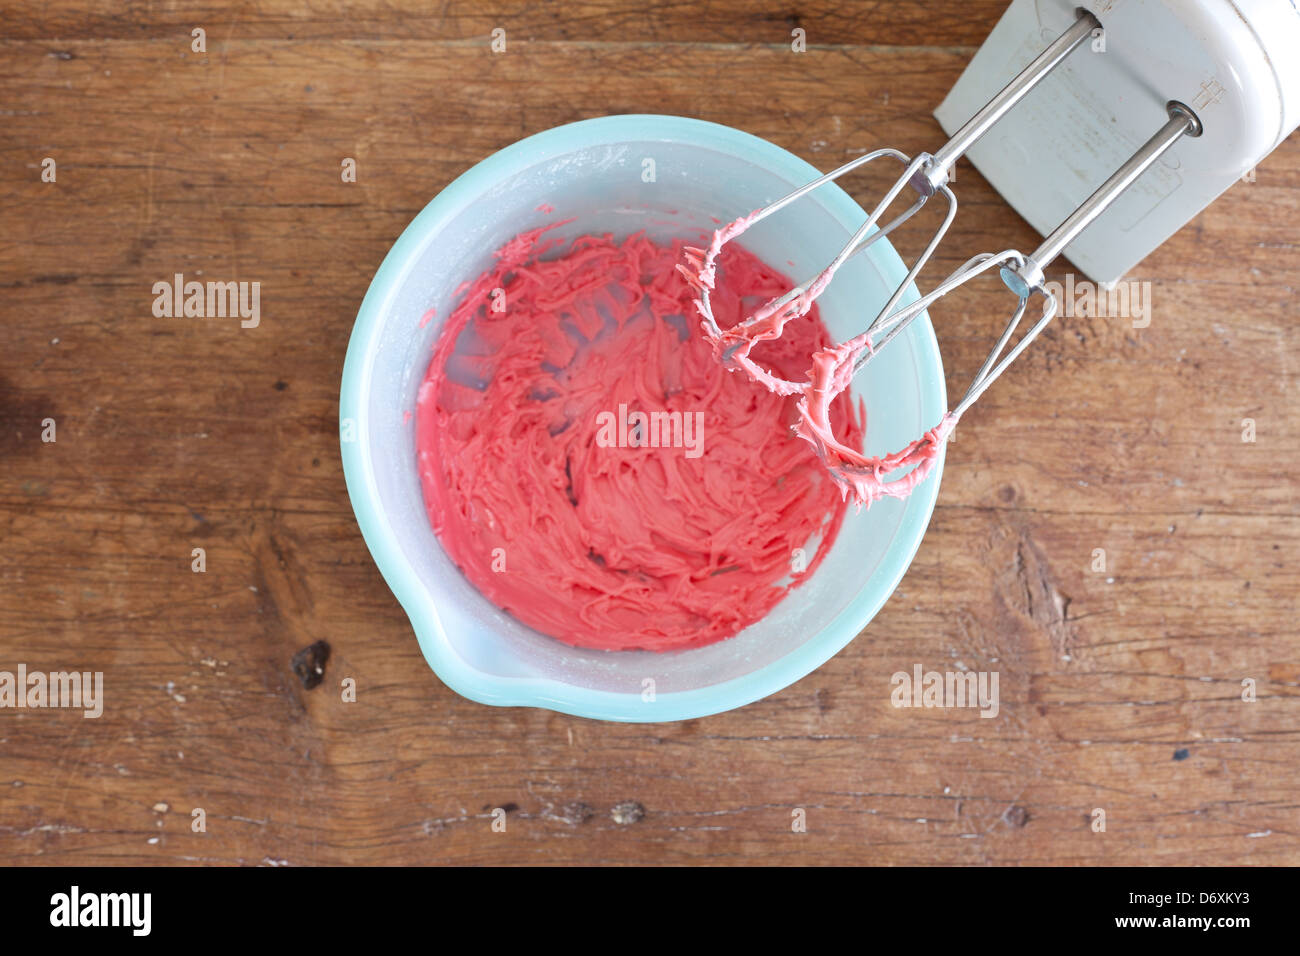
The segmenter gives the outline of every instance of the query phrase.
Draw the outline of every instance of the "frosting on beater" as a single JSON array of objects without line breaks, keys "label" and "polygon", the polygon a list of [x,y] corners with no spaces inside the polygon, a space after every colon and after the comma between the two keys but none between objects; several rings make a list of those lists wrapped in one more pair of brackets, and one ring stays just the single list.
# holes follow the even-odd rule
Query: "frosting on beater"
[{"label": "frosting on beater", "polygon": [[[787,324],[810,314],[817,298],[829,284],[837,268],[833,262],[796,295],[783,303],[780,296],[769,299],[749,316],[728,327],[715,329],[708,319],[717,282],[717,261],[724,245],[744,233],[758,216],[758,210],[715,230],[707,248],[685,247],[686,264],[677,268],[696,291],[695,308],[705,320],[700,323],[717,359],[730,369],[742,368],[752,379],[778,395],[797,396],[799,416],[793,433],[810,444],[827,468],[845,500],[851,496],[859,509],[885,497],[906,498],[931,472],[958,419],[949,411],[939,423],[902,449],[882,457],[869,457],[837,438],[828,410],[848,390],[858,358],[874,346],[865,333],[838,345],[825,346],[814,351],[804,382],[780,377],[750,355],[756,344],[781,340]],[[901,469],[910,469],[896,478],[888,476]]]}]

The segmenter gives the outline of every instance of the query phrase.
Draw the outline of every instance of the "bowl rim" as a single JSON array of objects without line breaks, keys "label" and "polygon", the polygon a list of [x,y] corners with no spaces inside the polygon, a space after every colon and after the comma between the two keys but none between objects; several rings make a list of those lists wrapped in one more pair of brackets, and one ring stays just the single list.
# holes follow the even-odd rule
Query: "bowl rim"
[{"label": "bowl rim", "polygon": [[[898,585],[915,556],[935,507],[947,447],[940,452],[931,475],[908,497],[899,527],[875,574],[831,623],[796,649],[749,674],[703,688],[658,694],[648,703],[639,693],[586,689],[544,677],[505,677],[482,672],[465,661],[448,640],[435,604],[409,564],[381,507],[369,454],[368,396],[372,373],[370,357],[382,317],[427,240],[489,187],[538,163],[583,148],[627,142],[689,142],[747,156],[794,182],[810,181],[823,173],[778,145],[741,130],[703,120],[666,114],[622,114],[579,121],[535,133],[494,153],[464,172],[430,200],[401,233],[376,271],[358,311],[344,361],[339,398],[340,448],[347,491],[362,535],[376,565],[410,621],[428,665],[447,686],[465,698],[495,706],[530,706],[598,720],[652,723],[693,719],[742,707],[796,683],[839,652],[868,625]],[[937,422],[948,409],[942,359],[927,312],[908,327],[921,369],[921,403],[923,419]],[[866,212],[834,181],[821,188],[818,196],[827,210],[848,224],[865,220]],[[891,283],[902,282],[908,270],[887,239],[876,244],[877,263]],[[913,284],[903,300],[912,302],[919,296]],[[351,440],[346,437],[345,423],[354,422]]]}]

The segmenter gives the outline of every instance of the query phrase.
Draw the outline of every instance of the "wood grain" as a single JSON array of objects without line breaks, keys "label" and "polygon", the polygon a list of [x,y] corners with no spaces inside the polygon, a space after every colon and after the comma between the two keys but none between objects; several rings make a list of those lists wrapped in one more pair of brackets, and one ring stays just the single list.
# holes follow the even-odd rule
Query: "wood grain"
[{"label": "wood grain", "polygon": [[[337,390],[348,333],[372,273],[408,220],[457,173],[520,136],[583,117],[635,110],[686,114],[745,128],[828,168],[864,147],[934,148],[942,136],[930,113],[1001,12],[1001,2],[743,4],[292,2],[241,5],[6,3],[0,9],[0,250],[0,528],[0,668],[104,670],[107,704],[98,721],[65,711],[0,710],[0,856],[12,863],[478,863],[559,862],[1172,864],[1300,862],[1300,643],[1296,631],[1300,433],[1295,408],[1300,142],[1294,138],[1139,267],[1152,286],[1152,324],[1082,317],[1057,322],[958,429],[932,525],[902,586],[864,634],[819,671],[773,697],[729,714],[672,725],[608,725],[532,710],[485,708],[454,695],[427,668],[352,519],[337,451]],[[153,318],[151,284],[200,269],[208,277],[262,282],[262,325]],[[1000,671],[1001,714],[891,708],[889,675],[917,664]],[[957,172],[963,207],[934,274],[981,250],[1033,243],[1033,233],[965,163]],[[963,386],[989,346],[1007,303],[994,288],[973,289],[934,312],[952,393]],[[325,683],[307,691],[290,668],[294,652],[322,638],[332,647]],[[879,185],[864,176],[845,184],[864,203]],[[342,157],[358,158],[358,183],[340,183]],[[506,27],[508,52],[492,55],[487,33]],[[207,55],[190,52],[191,27],[207,30]],[[808,30],[808,52],[789,51],[794,27]],[[190,572],[193,547],[206,548],[207,573]],[[357,703],[340,700],[341,678],[357,680]],[[791,833],[792,809],[807,810],[808,832]],[[40,181],[45,156],[58,161],[57,183]],[[57,420],[57,443],[41,442],[42,419]],[[206,810],[207,833],[190,832],[194,807]],[[1242,419],[1257,421],[1257,442],[1241,442]],[[508,809],[505,834],[490,828],[495,807]],[[1256,680],[1258,701],[1242,702],[1242,678]],[[1106,809],[1106,833],[1090,829],[1093,808]],[[1106,549],[1107,571],[1091,571],[1095,548]]]}]

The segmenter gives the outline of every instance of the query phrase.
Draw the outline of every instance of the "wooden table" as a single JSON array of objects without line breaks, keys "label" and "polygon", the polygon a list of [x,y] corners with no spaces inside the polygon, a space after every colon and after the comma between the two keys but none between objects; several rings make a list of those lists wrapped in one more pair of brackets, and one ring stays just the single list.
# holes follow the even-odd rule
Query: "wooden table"
[{"label": "wooden table", "polygon": [[[381,258],[412,216],[453,177],[494,150],[538,129],[607,113],[655,111],[695,116],[752,130],[827,169],[865,146],[934,147],[942,135],[930,114],[1002,11],[1001,0],[794,3],[773,14],[739,0],[662,7],[608,2],[428,4],[422,0],[286,0],[262,5],[6,3],[0,13],[3,188],[0,668],[103,670],[106,705],[97,721],[66,710],[0,710],[0,855],[14,863],[319,863],[690,862],[1034,864],[1300,863],[1300,642],[1296,627],[1300,517],[1296,502],[1300,143],[1295,137],[1139,267],[1154,296],[1149,328],[1111,317],[1059,320],[969,416],[950,450],[937,512],[908,577],[866,633],[819,671],[769,699],[726,715],[668,725],[617,725],[472,703],[447,690],[425,665],[406,619],[372,563],[348,504],[338,452],[337,396],[343,355],[358,305]],[[964,162],[958,173],[963,210],[932,271],[940,275],[979,250],[1034,244],[1033,233]],[[1001,714],[892,708],[889,676],[913,666],[999,671]],[[175,275],[262,283],[261,323],[154,317],[152,286]],[[935,312],[952,393],[965,384],[1000,327],[1007,299],[989,285]],[[322,684],[308,690],[290,666],[295,653],[321,639],[332,647]],[[864,203],[880,185],[866,176],[844,183]],[[341,700],[342,678],[356,679],[358,701]],[[340,181],[345,157],[357,160],[357,182]],[[507,810],[507,832],[492,832],[492,809]],[[507,51],[490,51],[494,28],[506,29]],[[791,52],[793,29],[806,30],[807,52]],[[794,809],[806,810],[807,833],[791,832]],[[205,30],[206,53],[192,52],[192,29]],[[204,548],[206,572],[192,572],[193,548]]]}]

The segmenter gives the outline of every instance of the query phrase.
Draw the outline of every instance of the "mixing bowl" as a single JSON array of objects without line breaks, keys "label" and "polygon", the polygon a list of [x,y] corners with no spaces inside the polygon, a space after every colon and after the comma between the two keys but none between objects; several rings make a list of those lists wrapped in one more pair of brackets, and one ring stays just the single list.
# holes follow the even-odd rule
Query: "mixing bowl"
[{"label": "mixing bowl", "polygon": [[[459,694],[485,704],[540,707],[595,719],[671,722],[740,707],[788,686],[824,663],[859,633],[892,593],[913,557],[932,513],[943,463],[906,501],[886,499],[857,514],[852,509],[819,568],[760,621],[732,638],[704,647],[668,653],[580,650],[533,631],[487,601],[447,558],[427,519],[417,472],[412,413],[433,345],[461,283],[485,271],[494,250],[524,229],[575,217],[550,235],[569,237],[591,232],[698,238],[716,225],[775,200],[820,172],[774,144],[732,128],[673,115],[622,115],[578,122],[533,135],[478,163],[435,197],[401,234],[377,272],[358,313],[347,352],[340,395],[341,450],[349,497],[374,561],[409,617],[426,660],[441,679]],[[853,385],[867,409],[867,453],[895,451],[939,421],[947,407],[941,359],[928,317],[922,315]],[[741,242],[792,278],[809,278],[830,260],[867,216],[839,186],[830,184],[749,231]],[[892,246],[884,239],[846,265],[819,301],[824,321],[836,341],[860,332],[907,272]],[[437,318],[420,322],[430,308]]]}]

